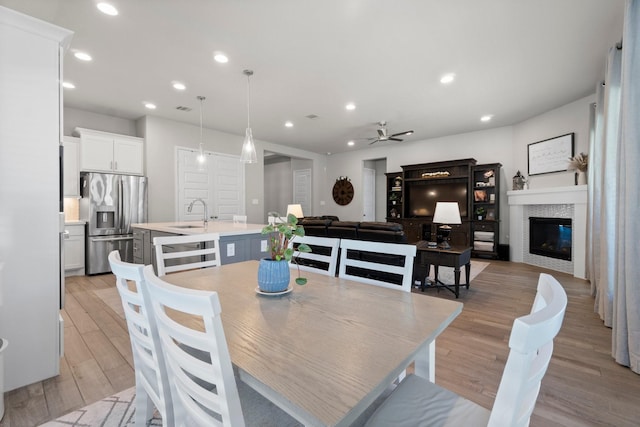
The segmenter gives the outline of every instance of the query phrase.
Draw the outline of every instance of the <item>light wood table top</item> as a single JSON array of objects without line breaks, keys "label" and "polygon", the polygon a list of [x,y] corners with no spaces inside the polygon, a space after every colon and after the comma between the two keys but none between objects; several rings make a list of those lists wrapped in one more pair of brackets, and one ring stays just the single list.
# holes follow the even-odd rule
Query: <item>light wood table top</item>
[{"label": "light wood table top", "polygon": [[281,296],[264,296],[256,293],[258,261],[247,261],[214,268],[189,271],[163,276],[166,281],[181,286],[218,292],[222,308],[222,319],[232,361],[240,369],[241,378],[306,425],[338,426],[351,424],[412,361],[416,360],[416,373],[433,380],[435,349],[435,339],[462,310],[462,303],[373,286],[304,271],[309,283],[303,286],[295,285],[296,270],[291,271],[292,292]]}]

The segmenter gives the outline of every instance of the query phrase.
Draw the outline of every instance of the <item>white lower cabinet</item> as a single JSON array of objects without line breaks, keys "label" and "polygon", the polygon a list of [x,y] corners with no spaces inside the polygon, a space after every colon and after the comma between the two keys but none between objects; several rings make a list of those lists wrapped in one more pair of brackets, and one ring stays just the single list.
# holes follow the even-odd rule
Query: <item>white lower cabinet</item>
[{"label": "white lower cabinet", "polygon": [[65,224],[64,244],[65,276],[85,275],[85,224]]}]

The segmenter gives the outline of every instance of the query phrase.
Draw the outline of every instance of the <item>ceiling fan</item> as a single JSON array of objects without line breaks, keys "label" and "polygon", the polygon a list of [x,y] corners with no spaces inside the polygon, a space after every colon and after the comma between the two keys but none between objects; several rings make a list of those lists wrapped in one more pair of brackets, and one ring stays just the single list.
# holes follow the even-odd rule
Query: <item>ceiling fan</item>
[{"label": "ceiling fan", "polygon": [[397,138],[398,136],[411,135],[413,132],[413,130],[406,131],[390,135],[388,134],[385,120],[378,123],[379,127],[377,130],[378,134],[377,138],[374,139],[369,145],[373,144],[380,141],[403,141],[403,139]]}]

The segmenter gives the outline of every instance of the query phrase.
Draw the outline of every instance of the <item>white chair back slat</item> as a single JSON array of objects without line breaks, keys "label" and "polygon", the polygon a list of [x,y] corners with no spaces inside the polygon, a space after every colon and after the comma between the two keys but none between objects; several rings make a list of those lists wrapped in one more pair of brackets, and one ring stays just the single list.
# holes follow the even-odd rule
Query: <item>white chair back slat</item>
[{"label": "white chair back slat", "polygon": [[[340,239],[340,248],[339,277],[341,277],[360,282],[395,289],[400,289],[406,292],[411,292],[414,259],[416,255],[416,246],[408,244],[385,243],[359,240]],[[402,266],[396,266],[357,259],[349,258],[349,251],[351,250],[382,254],[404,256],[404,262]],[[349,267],[366,269],[384,273],[393,273],[402,277],[402,281],[400,285],[382,280],[364,277],[357,275],[351,273]]]},{"label": "white chair back slat", "polygon": [[[201,268],[215,267],[220,265],[220,254],[219,233],[206,233],[202,234],[172,236],[154,237],[153,242],[155,248],[157,272],[160,277],[168,273],[192,269]],[[172,263],[172,261],[180,261],[177,263]]]},{"label": "white chair back slat", "polygon": [[[187,426],[245,426],[239,396],[226,340],[220,316],[221,309],[217,293],[181,288],[167,283],[155,275],[150,265],[143,270],[147,286],[142,289],[152,308],[152,313],[157,322],[161,344],[171,379],[171,391],[174,398],[174,410],[177,424]],[[202,319],[204,331],[192,329],[169,316],[175,311]]]},{"label": "white chair back slat", "polygon": [[[295,251],[290,266],[292,268],[301,268],[299,270],[315,272],[331,276],[336,276],[340,239],[336,238],[319,237],[315,236],[296,236],[288,245],[293,248],[296,244],[303,243],[316,247],[321,247],[329,251],[329,255],[326,255],[312,252],[308,253]],[[298,264],[296,262],[298,259],[303,261],[305,260],[316,261],[323,264],[310,265]],[[322,268],[327,264],[327,269]]]},{"label": "white chair back slat", "polygon": [[[140,290],[144,287],[143,264],[132,264],[121,261],[118,250],[111,252],[108,257],[111,269],[116,278],[116,286],[122,302],[130,338],[134,363],[136,387],[136,416],[135,421],[136,425],[146,425],[153,415],[151,403],[156,407],[162,418],[165,425],[173,425],[174,419],[173,407],[171,401],[170,387],[163,354],[160,345],[158,332],[154,317],[150,313],[150,309],[146,303]],[[135,283],[135,291],[130,287],[130,283]]]}]

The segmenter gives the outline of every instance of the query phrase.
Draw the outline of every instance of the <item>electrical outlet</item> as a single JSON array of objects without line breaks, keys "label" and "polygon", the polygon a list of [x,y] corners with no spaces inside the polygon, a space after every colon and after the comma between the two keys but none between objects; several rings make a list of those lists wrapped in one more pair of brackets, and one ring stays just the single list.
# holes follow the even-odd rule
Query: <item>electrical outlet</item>
[{"label": "electrical outlet", "polygon": [[259,203],[259,199],[252,199],[252,204],[254,205],[258,205]]},{"label": "electrical outlet", "polygon": [[235,244],[233,243],[228,243],[227,246],[227,257],[231,257],[235,256]]},{"label": "electrical outlet", "polygon": [[267,252],[268,248],[268,244],[267,240],[261,240],[261,244],[260,249],[261,252]]}]

